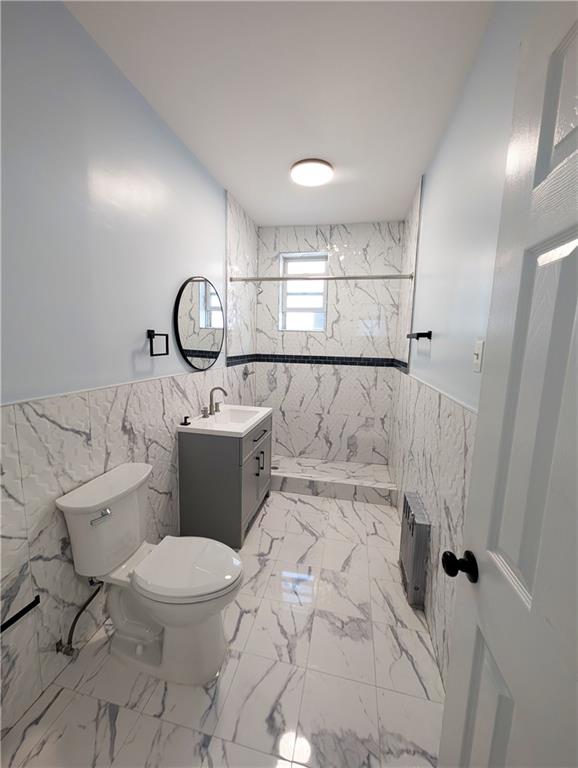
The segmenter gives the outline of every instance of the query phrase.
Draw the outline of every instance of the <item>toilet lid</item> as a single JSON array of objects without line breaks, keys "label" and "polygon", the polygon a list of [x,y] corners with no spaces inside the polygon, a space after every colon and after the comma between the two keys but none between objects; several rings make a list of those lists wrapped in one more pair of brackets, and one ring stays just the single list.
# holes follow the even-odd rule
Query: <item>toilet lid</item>
[{"label": "toilet lid", "polygon": [[170,600],[190,598],[192,601],[228,590],[242,575],[242,561],[235,551],[220,542],[200,537],[177,537],[167,536],[134,569],[132,577],[134,585],[153,597]]}]

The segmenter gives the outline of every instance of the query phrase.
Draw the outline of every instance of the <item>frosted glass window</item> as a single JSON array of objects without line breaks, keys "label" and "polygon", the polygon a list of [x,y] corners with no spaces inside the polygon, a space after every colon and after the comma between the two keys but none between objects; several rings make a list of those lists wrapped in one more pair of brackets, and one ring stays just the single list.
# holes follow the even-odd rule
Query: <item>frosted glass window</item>
[{"label": "frosted glass window", "polygon": [[314,253],[285,253],[280,256],[282,277],[296,276],[295,280],[280,281],[279,294],[279,329],[283,331],[324,331],[326,326],[327,281],[311,279],[299,281],[298,277],[304,276],[325,275],[327,268],[327,253]]}]

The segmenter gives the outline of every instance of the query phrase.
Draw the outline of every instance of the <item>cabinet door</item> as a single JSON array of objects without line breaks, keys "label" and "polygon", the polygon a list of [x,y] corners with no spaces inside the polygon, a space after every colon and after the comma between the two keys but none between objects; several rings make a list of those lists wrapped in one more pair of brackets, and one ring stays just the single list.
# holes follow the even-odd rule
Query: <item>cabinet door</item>
[{"label": "cabinet door", "polygon": [[245,524],[249,521],[256,510],[259,497],[261,472],[260,467],[262,462],[262,458],[258,450],[247,459],[243,465],[242,470],[242,516],[243,528],[245,528]]},{"label": "cabinet door", "polygon": [[258,495],[259,499],[269,490],[271,475],[271,465],[272,443],[270,436],[264,440],[259,447],[260,470]]}]

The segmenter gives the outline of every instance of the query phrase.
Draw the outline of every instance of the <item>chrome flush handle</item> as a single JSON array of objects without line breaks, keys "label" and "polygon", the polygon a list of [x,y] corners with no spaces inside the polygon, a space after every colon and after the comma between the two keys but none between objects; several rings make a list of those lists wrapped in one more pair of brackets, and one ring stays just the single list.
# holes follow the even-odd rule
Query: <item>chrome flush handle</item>
[{"label": "chrome flush handle", "polygon": [[94,527],[95,526],[100,524],[106,520],[111,514],[111,510],[108,508],[104,508],[99,512],[99,516],[91,520],[90,521],[90,525]]}]

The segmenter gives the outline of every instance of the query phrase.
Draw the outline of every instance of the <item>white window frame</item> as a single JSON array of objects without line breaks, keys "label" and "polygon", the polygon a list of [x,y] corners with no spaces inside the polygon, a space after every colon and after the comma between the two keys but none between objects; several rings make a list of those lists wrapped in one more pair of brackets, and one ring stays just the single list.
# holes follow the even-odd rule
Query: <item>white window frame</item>
[{"label": "white window frame", "polygon": [[203,280],[200,284],[200,320],[199,324],[202,329],[219,329],[223,328],[224,320],[221,326],[216,326],[212,324],[212,312],[219,312],[223,315],[222,307],[211,307],[211,297],[215,296],[219,299],[217,290],[207,281]]},{"label": "white window frame", "polygon": [[[314,307],[287,308],[287,295],[297,295],[289,290],[292,281],[282,280],[280,284],[279,295],[279,331],[284,332],[317,333],[325,333],[327,326],[327,280],[322,280],[323,288],[322,293],[306,294],[296,294],[301,295],[322,296],[322,307]],[[280,268],[281,277],[287,277],[286,264],[301,261],[324,261],[326,265],[324,274],[319,276],[327,276],[328,252],[312,252],[283,252],[279,254]],[[286,316],[287,312],[294,313],[323,313],[323,327],[318,329],[286,329]],[[299,281],[299,276],[294,278]],[[310,273],[306,275],[313,277]]]}]

